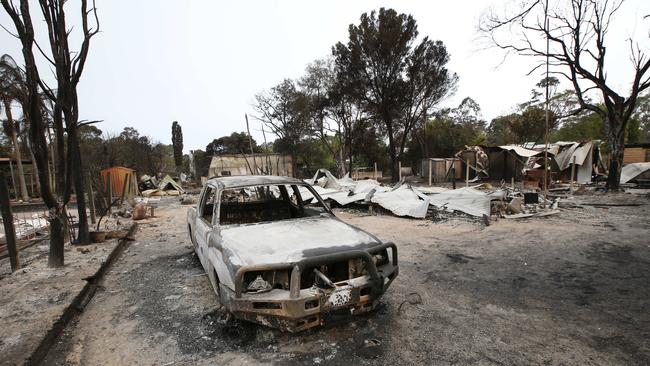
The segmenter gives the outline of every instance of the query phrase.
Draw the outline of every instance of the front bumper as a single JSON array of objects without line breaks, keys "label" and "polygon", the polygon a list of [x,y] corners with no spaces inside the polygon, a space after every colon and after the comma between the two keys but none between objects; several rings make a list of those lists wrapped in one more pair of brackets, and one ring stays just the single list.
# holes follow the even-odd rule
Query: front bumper
[{"label": "front bumper", "polygon": [[[235,281],[236,287],[234,291],[222,285],[220,289],[221,303],[238,318],[293,332],[304,330],[322,324],[324,315],[336,311],[348,311],[353,315],[373,310],[377,302],[398,274],[397,250],[394,243],[386,243],[364,250],[352,250],[308,258],[292,265],[290,290],[276,289],[267,292],[251,294],[243,293],[243,277],[245,272],[287,268],[287,264],[242,267],[238,270]],[[300,278],[302,270],[315,265],[322,265],[352,258],[359,258],[365,261],[368,274],[335,283],[336,288],[332,289],[309,288],[300,289]],[[391,259],[384,265],[376,266],[371,255],[384,249],[391,249]]]}]

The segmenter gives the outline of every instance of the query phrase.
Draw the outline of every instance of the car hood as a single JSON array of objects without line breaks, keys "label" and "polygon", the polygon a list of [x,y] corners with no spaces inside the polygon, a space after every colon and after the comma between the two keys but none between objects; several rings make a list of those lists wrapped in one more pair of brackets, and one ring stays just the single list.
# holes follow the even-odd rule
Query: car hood
[{"label": "car hood", "polygon": [[222,228],[221,233],[223,253],[227,256],[232,267],[238,267],[257,264],[294,263],[309,257],[341,251],[368,247],[378,244],[379,240],[367,233],[332,217],[311,217],[248,225],[235,226]]}]

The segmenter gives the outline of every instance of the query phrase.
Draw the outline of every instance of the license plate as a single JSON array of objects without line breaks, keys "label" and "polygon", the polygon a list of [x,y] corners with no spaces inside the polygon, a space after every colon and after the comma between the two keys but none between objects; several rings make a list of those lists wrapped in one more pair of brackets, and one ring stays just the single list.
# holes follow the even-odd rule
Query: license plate
[{"label": "license plate", "polygon": [[352,301],[352,291],[351,287],[344,287],[334,291],[330,296],[328,300],[329,304],[333,307],[338,307],[346,305]]}]

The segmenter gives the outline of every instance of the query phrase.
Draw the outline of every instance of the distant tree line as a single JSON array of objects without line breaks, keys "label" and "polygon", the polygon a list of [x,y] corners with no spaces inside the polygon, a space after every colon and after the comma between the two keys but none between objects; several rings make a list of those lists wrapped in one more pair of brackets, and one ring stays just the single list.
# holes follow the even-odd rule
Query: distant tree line
[{"label": "distant tree line", "polygon": [[[333,169],[342,174],[358,166],[369,166],[376,161],[379,167],[390,172],[393,180],[397,179],[397,161],[415,164],[423,157],[449,157],[467,145],[483,144],[543,143],[545,135],[545,89],[549,88],[549,137],[550,141],[599,139],[611,142],[601,112],[609,107],[593,102],[588,96],[571,89],[558,92],[559,80],[553,76],[543,79],[535,85],[530,99],[514,106],[512,113],[497,117],[488,123],[482,118],[479,104],[468,96],[455,108],[438,108],[439,103],[455,92],[458,76],[446,68],[450,56],[442,42],[419,37],[416,23],[412,16],[382,8],[362,15],[359,24],[350,25],[348,42],[333,45],[331,57],[314,61],[306,67],[304,75],[296,80],[286,79],[274,87],[256,95],[254,106],[257,118],[277,138],[270,148],[274,151],[292,155],[295,166],[294,171],[307,173],[321,167]],[[639,94],[624,132],[624,142],[648,142],[650,129],[648,118],[648,92]],[[241,151],[247,152],[245,134],[241,133]],[[210,153],[219,153],[209,146],[205,149]],[[601,109],[585,108],[586,104]]]},{"label": "distant tree line", "polygon": [[[177,171],[173,145],[164,144],[142,135],[134,127],[126,127],[117,135],[105,133],[95,126],[89,125],[81,128],[80,133],[82,144],[81,148],[87,168],[95,175],[102,169],[113,166],[124,166],[135,170],[140,174],[156,175],[160,173],[166,173],[173,174]],[[188,170],[183,167],[184,161],[188,159],[181,156],[181,170]]]},{"label": "distant tree line", "polygon": [[416,21],[411,15],[397,13],[392,9],[382,9],[362,14],[359,23],[350,25],[348,41],[334,44],[330,58],[315,61],[307,66],[304,76],[296,80],[286,79],[276,86],[255,96],[256,117],[277,137],[274,150],[292,155],[295,170],[299,164],[309,165],[313,157],[326,153],[339,173],[348,172],[356,165],[368,165],[375,162],[385,165],[385,160],[373,154],[388,154],[389,166],[385,166],[391,172],[393,179],[397,179],[397,163],[402,158],[414,131],[430,117],[436,105],[455,90],[458,77],[446,68],[450,57],[443,42],[419,36]]}]

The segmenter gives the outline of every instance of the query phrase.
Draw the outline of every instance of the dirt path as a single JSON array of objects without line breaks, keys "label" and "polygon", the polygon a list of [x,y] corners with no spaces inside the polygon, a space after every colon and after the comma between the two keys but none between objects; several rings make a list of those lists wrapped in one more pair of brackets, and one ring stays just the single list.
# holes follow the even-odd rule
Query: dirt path
[{"label": "dirt path", "polygon": [[[650,245],[650,202],[645,198],[633,198],[643,206],[570,209],[552,217],[519,221],[501,220],[488,227],[457,220],[440,223],[339,211],[338,216],[385,239],[397,242],[400,252],[400,274],[376,311],[366,316],[331,320],[326,326],[293,335],[246,323],[226,322],[207,280],[190,247],[185,228],[185,205],[159,209],[157,221],[142,225],[137,239],[109,271],[101,288],[75,324],[70,326],[48,357],[46,364],[98,365],[115,364],[160,365],[183,364],[216,364],[225,365],[258,364],[473,364],[588,364],[601,365],[650,363]],[[376,341],[382,343],[375,347],[364,347],[364,343]]]}]

